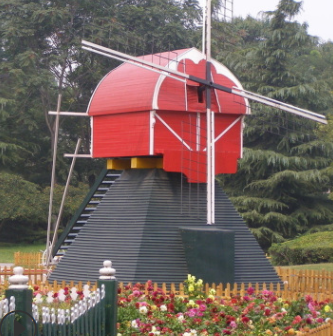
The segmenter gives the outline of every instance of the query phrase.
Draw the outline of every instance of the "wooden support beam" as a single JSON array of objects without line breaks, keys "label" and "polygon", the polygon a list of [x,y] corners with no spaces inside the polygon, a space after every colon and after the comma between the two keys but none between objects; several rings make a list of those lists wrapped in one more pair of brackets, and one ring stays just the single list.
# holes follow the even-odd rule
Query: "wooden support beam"
[{"label": "wooden support beam", "polygon": [[107,162],[107,169],[114,170],[121,170],[130,169],[131,167],[131,160],[129,159],[108,159]]},{"label": "wooden support beam", "polygon": [[131,158],[131,168],[134,169],[146,169],[159,168],[163,168],[163,158],[158,158],[154,157],[150,158],[142,157],[133,157],[135,158]]}]

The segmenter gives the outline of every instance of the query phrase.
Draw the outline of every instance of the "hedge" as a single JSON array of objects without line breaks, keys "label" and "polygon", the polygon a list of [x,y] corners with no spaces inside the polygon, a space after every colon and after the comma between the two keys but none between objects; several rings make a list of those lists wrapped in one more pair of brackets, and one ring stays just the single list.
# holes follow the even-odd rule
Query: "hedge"
[{"label": "hedge", "polygon": [[272,245],[268,251],[272,262],[275,265],[295,265],[311,263],[333,262],[333,231],[326,231],[324,232],[319,232],[302,236],[296,239],[286,242]]}]

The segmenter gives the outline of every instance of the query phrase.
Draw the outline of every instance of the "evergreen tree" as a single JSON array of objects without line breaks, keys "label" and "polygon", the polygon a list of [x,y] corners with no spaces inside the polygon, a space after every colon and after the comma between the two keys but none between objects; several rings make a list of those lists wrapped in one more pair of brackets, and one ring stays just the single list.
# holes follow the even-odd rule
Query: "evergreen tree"
[{"label": "evergreen tree", "polygon": [[[318,126],[313,122],[252,103],[252,117],[247,117],[244,133],[244,158],[240,161],[238,173],[233,176],[220,177],[221,183],[259,241],[263,248],[268,248],[272,242],[282,241],[305,231],[312,226],[331,223],[333,219],[333,203],[327,198],[327,191],[331,188],[332,180],[326,169],[332,162],[332,142],[318,140]],[[253,38],[245,50],[237,50],[226,58],[226,62],[233,69],[247,89],[298,106],[324,113],[332,103],[331,86],[319,73],[304,69],[304,59],[308,59],[308,66],[312,62],[311,55],[316,48],[316,40],[307,34],[306,26],[290,20],[301,10],[301,3],[291,0],[281,0],[276,11],[267,13],[268,27],[262,31],[258,44],[253,43]]]}]

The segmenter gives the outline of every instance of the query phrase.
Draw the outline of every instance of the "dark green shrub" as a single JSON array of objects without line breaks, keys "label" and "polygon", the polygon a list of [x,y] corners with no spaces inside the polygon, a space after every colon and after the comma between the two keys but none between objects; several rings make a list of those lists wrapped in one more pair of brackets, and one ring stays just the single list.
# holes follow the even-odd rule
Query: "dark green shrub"
[{"label": "dark green shrub", "polygon": [[283,243],[272,245],[268,252],[271,257],[271,260],[274,265],[295,265],[313,263],[332,262],[333,258],[333,232],[329,231],[319,232],[302,236],[296,239]]}]

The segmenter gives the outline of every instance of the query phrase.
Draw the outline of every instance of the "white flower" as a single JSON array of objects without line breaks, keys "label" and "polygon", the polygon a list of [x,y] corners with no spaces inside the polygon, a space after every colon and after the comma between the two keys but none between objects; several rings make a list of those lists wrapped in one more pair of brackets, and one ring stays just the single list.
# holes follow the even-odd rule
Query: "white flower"
[{"label": "white flower", "polygon": [[281,308],[281,312],[287,312],[287,310],[285,308]]},{"label": "white flower", "polygon": [[117,336],[122,336],[122,334],[121,333],[117,333]]},{"label": "white flower", "polygon": [[326,324],[328,322],[332,319],[330,318],[326,318],[325,321]]},{"label": "white flower", "polygon": [[184,315],[183,314],[179,314],[177,318],[178,318],[179,321],[183,321],[184,319]]},{"label": "white flower", "polygon": [[133,328],[138,328],[138,324],[136,320],[132,320],[131,325]]},{"label": "white flower", "polygon": [[197,331],[192,329],[190,331],[190,336],[196,336],[197,335]]},{"label": "white flower", "polygon": [[41,303],[43,302],[43,298],[41,294],[39,292],[35,297],[35,303],[38,303],[36,304]]},{"label": "white flower", "polygon": [[167,311],[167,306],[165,305],[161,305],[160,308],[161,311]]},{"label": "white flower", "polygon": [[148,311],[148,310],[146,306],[142,306],[139,308],[139,312],[142,314],[146,314]]},{"label": "white flower", "polygon": [[77,290],[74,286],[71,290],[71,294],[70,295],[73,301],[75,301],[77,298],[78,297]]},{"label": "white flower", "polygon": [[53,292],[51,291],[52,292],[48,292],[47,295],[47,300],[46,298],[47,303],[52,303],[54,300],[53,296]]},{"label": "white flower", "polygon": [[157,330],[155,326],[152,326],[151,334],[152,333],[155,335],[160,335],[160,331]]}]

